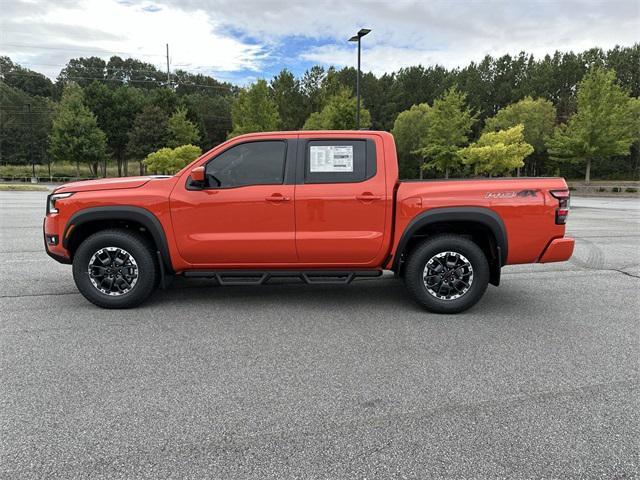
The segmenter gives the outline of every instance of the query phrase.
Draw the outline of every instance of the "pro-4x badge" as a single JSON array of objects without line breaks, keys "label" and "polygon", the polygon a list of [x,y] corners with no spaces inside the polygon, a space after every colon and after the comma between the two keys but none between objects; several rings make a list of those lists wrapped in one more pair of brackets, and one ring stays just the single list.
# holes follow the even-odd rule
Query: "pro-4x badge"
[{"label": "pro-4x badge", "polygon": [[516,192],[517,191],[495,192],[488,192],[485,194],[485,198],[500,199],[505,199],[519,197],[534,197],[537,195],[537,191],[532,189],[523,190]]}]

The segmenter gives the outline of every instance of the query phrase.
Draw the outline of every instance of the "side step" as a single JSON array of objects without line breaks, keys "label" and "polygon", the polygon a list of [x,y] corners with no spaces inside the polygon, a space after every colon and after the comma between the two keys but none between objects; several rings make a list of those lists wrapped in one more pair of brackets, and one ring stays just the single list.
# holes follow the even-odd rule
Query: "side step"
[{"label": "side step", "polygon": [[259,285],[264,284],[274,278],[297,278],[308,284],[349,284],[355,277],[378,277],[382,275],[382,270],[357,270],[349,271],[327,270],[306,270],[302,271],[280,270],[267,271],[231,270],[190,270],[183,272],[183,276],[193,278],[215,278],[220,285],[230,286],[237,285]]}]

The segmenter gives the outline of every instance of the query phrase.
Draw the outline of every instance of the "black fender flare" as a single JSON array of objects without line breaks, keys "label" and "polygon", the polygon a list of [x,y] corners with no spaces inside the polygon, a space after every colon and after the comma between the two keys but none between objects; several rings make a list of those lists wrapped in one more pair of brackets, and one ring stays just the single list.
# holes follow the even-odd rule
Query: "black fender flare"
[{"label": "black fender flare", "polygon": [[68,221],[65,227],[62,238],[62,244],[64,248],[68,249],[70,239],[68,233],[71,228],[77,229],[80,226],[89,222],[114,220],[119,221],[129,221],[136,222],[144,226],[150,234],[153,239],[157,249],[160,263],[161,273],[168,272],[173,272],[173,268],[172,264],[165,232],[158,218],[151,212],[142,207],[124,206],[101,206],[82,209],[74,213]]},{"label": "black fender flare", "polygon": [[482,207],[442,207],[428,210],[417,215],[408,225],[403,232],[394,255],[392,270],[398,272],[401,265],[401,258],[405,250],[410,239],[421,229],[429,225],[440,223],[456,223],[469,222],[483,225],[493,234],[498,252],[499,263],[498,268],[506,264],[508,252],[508,240],[505,226],[501,217],[494,211],[488,208]]}]

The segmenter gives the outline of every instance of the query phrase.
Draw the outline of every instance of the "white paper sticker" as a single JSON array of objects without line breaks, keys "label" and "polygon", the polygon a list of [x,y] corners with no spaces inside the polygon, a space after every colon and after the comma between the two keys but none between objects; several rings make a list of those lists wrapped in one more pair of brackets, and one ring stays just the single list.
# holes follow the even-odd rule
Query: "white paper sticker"
[{"label": "white paper sticker", "polygon": [[347,146],[310,146],[310,172],[353,172],[353,145]]}]

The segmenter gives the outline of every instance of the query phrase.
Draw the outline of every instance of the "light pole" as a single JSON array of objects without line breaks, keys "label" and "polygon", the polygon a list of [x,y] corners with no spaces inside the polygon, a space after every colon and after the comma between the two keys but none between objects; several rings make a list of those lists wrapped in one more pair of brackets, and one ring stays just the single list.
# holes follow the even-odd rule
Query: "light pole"
[{"label": "light pole", "polygon": [[356,92],[357,100],[356,123],[356,129],[360,129],[360,87],[361,65],[361,38],[366,35],[372,30],[364,28],[359,30],[357,34],[353,36],[348,40],[351,42],[357,42],[358,47],[357,66],[357,71]]}]

